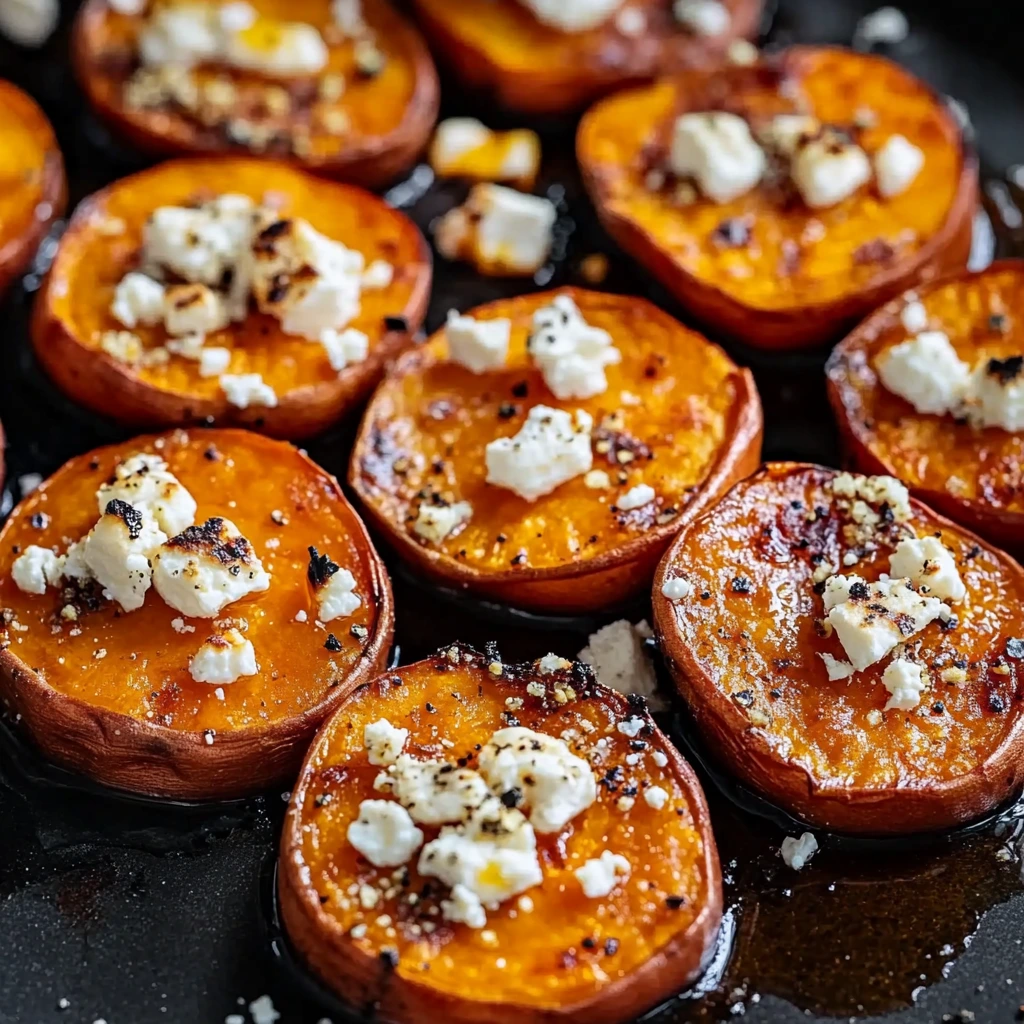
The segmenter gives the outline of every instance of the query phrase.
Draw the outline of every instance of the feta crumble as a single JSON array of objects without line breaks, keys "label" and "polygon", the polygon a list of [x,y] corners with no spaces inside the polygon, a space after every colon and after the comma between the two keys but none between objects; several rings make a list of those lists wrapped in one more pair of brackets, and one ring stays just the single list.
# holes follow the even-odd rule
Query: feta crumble
[{"label": "feta crumble", "polygon": [[450,360],[463,366],[476,375],[503,368],[506,363],[511,330],[511,321],[506,318],[487,320],[477,320],[470,316],[461,315],[454,311],[449,311],[445,331]]},{"label": "feta crumble", "polygon": [[585,896],[590,899],[607,897],[620,880],[628,878],[631,872],[631,865],[626,857],[606,850],[597,858],[590,859],[573,872],[579,882]]},{"label": "feta crumble", "polygon": [[231,405],[244,410],[252,406],[274,408],[278,403],[278,398],[273,388],[263,380],[262,374],[257,373],[247,374],[222,374],[219,379],[220,388]]},{"label": "feta crumble", "polygon": [[356,580],[348,569],[337,568],[335,572],[331,573],[324,584],[316,588],[316,597],[318,604],[318,619],[325,624],[338,618],[349,616],[362,605],[361,599],[355,592]]},{"label": "feta crumble", "polygon": [[615,506],[622,511],[630,511],[640,508],[653,502],[656,496],[653,488],[646,484],[640,484],[633,487],[618,498]]},{"label": "feta crumble", "polygon": [[737,115],[725,112],[686,113],[675,121],[669,159],[670,169],[680,178],[692,178],[705,196],[717,203],[727,203],[750,191],[760,180],[766,168],[765,154],[754,140],[746,121]]},{"label": "feta crumble", "polygon": [[347,837],[350,844],[368,861],[376,867],[396,867],[406,864],[423,843],[424,834],[414,823],[408,811],[396,802],[384,800],[365,800],[360,803],[358,818],[348,826]]},{"label": "feta crumble", "polygon": [[254,647],[237,629],[229,629],[208,638],[191,658],[189,669],[191,677],[197,682],[218,685],[232,684],[242,677],[256,675],[258,671]]},{"label": "feta crumble", "polygon": [[828,208],[838,204],[852,195],[872,177],[872,168],[869,158],[861,148],[836,132],[824,129],[819,135],[802,143],[793,155],[790,170],[793,181],[807,205],[814,209]]},{"label": "feta crumble", "polygon": [[796,871],[802,870],[817,851],[819,847],[816,838],[809,832],[804,832],[799,838],[787,837],[783,840],[780,851],[781,857],[786,865]]},{"label": "feta crumble", "polygon": [[622,4],[624,0],[522,0],[522,4],[542,23],[563,32],[573,33],[587,31],[605,22]]},{"label": "feta crumble", "polygon": [[476,894],[462,884],[457,884],[451,888],[449,899],[441,901],[441,910],[444,920],[454,923],[463,923],[473,929],[483,929],[487,922],[486,914],[483,906]]},{"label": "feta crumble", "polygon": [[681,577],[675,577],[664,580],[661,592],[663,596],[672,601],[679,601],[691,596],[695,589],[694,585],[687,580]]},{"label": "feta crumble", "polygon": [[929,683],[920,665],[903,658],[894,658],[886,668],[882,676],[882,682],[891,695],[889,700],[884,709],[911,710],[920,703],[921,695],[928,687]]},{"label": "feta crumble", "polygon": [[909,402],[918,413],[944,415],[959,408],[964,400],[970,380],[969,368],[958,356],[947,335],[940,331],[924,331],[913,338],[890,347],[878,357],[877,366],[879,378],[886,389]]},{"label": "feta crumble", "polygon": [[35,595],[45,594],[48,586],[59,586],[63,578],[63,562],[52,550],[35,545],[29,545],[14,562],[11,569],[11,578],[22,592]]},{"label": "feta crumble", "polygon": [[819,656],[823,661],[825,665],[829,681],[836,681],[846,679],[853,675],[855,670],[851,663],[837,659],[829,653],[820,653]]},{"label": "feta crumble", "polygon": [[100,485],[96,495],[99,513],[103,515],[110,501],[118,499],[146,510],[152,515],[160,529],[170,536],[176,535],[193,524],[197,505],[191,494],[169,470],[166,461],[158,455],[149,453],[136,453],[114,467],[114,481]]},{"label": "feta crumble", "polygon": [[902,540],[890,557],[890,568],[892,576],[909,578],[919,589],[943,601],[959,602],[966,596],[966,589],[951,551],[935,535],[919,538]]},{"label": "feta crumble", "polygon": [[663,809],[669,798],[669,793],[662,787],[655,785],[646,788],[643,793],[645,802],[652,808],[656,810]]},{"label": "feta crumble", "polygon": [[369,351],[369,337],[363,332],[350,327],[340,331],[332,329],[324,330],[318,338],[327,355],[332,369],[339,373],[347,367],[365,361]]},{"label": "feta crumble", "polygon": [[472,518],[473,507],[469,502],[463,501],[447,505],[432,504],[424,499],[419,505],[416,518],[413,524],[413,532],[434,545],[440,543]]},{"label": "feta crumble", "polygon": [[874,156],[874,167],[878,191],[883,198],[892,198],[906,191],[917,177],[924,165],[925,157],[923,151],[899,133],[888,138]]},{"label": "feta crumble", "polygon": [[409,734],[408,730],[395,727],[388,719],[382,718],[373,723],[367,724],[364,728],[364,746],[368,753],[369,764],[378,766],[387,766],[395,763],[401,754]]}]

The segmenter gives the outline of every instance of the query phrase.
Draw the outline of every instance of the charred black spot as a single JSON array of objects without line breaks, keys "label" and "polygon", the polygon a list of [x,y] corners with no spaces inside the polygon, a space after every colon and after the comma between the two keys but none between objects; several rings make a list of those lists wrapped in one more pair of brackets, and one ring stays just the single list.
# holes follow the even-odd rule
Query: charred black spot
[{"label": "charred black spot", "polygon": [[141,535],[143,520],[143,514],[141,510],[120,499],[114,499],[107,503],[105,510],[106,514],[114,515],[121,519],[128,529],[130,539],[135,540]]},{"label": "charred black spot", "polygon": [[730,248],[737,248],[748,244],[751,236],[751,223],[749,218],[729,218],[718,224],[712,235],[713,242],[721,247]]},{"label": "charred black spot", "polygon": [[323,647],[332,652],[340,652],[342,649],[342,645],[335,635],[333,633],[329,633]]},{"label": "charred black spot", "polygon": [[389,331],[408,332],[409,328],[409,323],[406,317],[401,315],[388,315],[383,318],[385,328]]},{"label": "charred black spot", "polygon": [[1001,360],[996,358],[990,359],[986,366],[986,373],[991,376],[996,377],[1003,386],[1016,379],[1024,366],[1024,356],[1018,355]]},{"label": "charred black spot", "polygon": [[506,808],[513,809],[519,806],[522,801],[523,795],[521,789],[514,787],[501,794],[500,798],[502,803]]},{"label": "charred black spot", "polygon": [[670,895],[665,898],[665,904],[668,909],[675,910],[679,909],[685,905],[686,901],[685,897],[676,895]]},{"label": "charred black spot", "polygon": [[853,599],[867,599],[869,592],[866,584],[858,581],[851,585],[849,592],[850,597]]},{"label": "charred black spot", "polygon": [[309,546],[308,551],[310,558],[307,570],[307,577],[316,590],[325,585],[332,575],[338,572],[340,567],[330,559],[326,553],[321,556],[315,546]]},{"label": "charred black spot", "polygon": [[744,577],[736,577],[731,582],[731,588],[734,593],[742,594],[746,594],[750,592],[751,586],[750,580]]},{"label": "charred black spot", "polygon": [[214,516],[202,524],[190,526],[181,533],[167,542],[167,546],[197,554],[206,554],[226,565],[236,562],[250,564],[254,556],[252,547],[247,539],[241,536],[229,536],[226,532],[224,519]]}]

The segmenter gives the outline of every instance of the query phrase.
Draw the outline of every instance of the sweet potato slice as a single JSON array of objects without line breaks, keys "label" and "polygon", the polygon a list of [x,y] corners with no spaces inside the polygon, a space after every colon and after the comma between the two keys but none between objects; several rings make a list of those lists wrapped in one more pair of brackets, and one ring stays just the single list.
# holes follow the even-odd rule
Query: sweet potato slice
[{"label": "sweet potato slice", "polygon": [[[436,49],[469,86],[489,90],[503,106],[529,113],[547,114],[571,111],[625,83],[648,80],[685,67],[710,67],[721,61],[732,41],[757,35],[763,7],[761,0],[724,0],[732,18],[729,30],[718,36],[702,36],[681,28],[663,0],[631,0],[621,11],[602,26],[586,31],[569,34],[543,24],[515,0],[495,0],[483,7],[474,0],[415,0],[414,6]],[[620,25],[641,24],[640,33],[624,32]]]},{"label": "sweet potato slice", "polygon": [[[643,299],[572,289],[496,301],[468,312],[478,320],[510,319],[511,335],[506,366],[479,376],[449,360],[444,330],[400,359],[375,394],[365,414],[350,466],[350,482],[370,515],[404,559],[431,578],[524,608],[566,613],[608,608],[646,589],[660,554],[680,527],[758,465],[762,428],[761,404],[750,372],[737,368],[721,350]],[[536,405],[589,413],[593,419],[593,467],[605,479],[578,476],[531,503],[512,490],[486,483],[485,447],[498,437],[517,434]],[[621,351],[622,362],[607,367],[608,390],[589,399],[556,400],[526,349],[534,313],[558,294],[571,296],[589,324],[607,330]],[[471,503],[472,517],[437,544],[418,537],[414,524],[424,503]],[[619,511],[615,501],[641,483],[653,488],[656,498],[639,508]]]},{"label": "sweet potato slice", "polygon": [[[763,349],[793,349],[836,337],[854,321],[915,282],[965,266],[978,187],[977,158],[965,148],[957,121],[937,95],[903,68],[881,57],[833,48],[797,47],[784,51],[755,68],[729,67],[710,72],[691,72],[602,100],[585,115],[577,135],[577,154],[587,188],[607,229],[625,250],[638,259],[699,317],[718,329]],[[649,171],[664,164],[671,125],[679,114],[721,109],[754,120],[797,111],[851,131],[869,155],[879,150],[891,136],[901,134],[924,153],[923,167],[905,192],[884,200],[870,183],[830,209],[812,209],[768,180],[731,202],[717,203],[687,195],[684,203],[672,188],[653,190]]]},{"label": "sweet potato slice", "polygon": [[[962,825],[991,811],[1017,791],[1024,777],[1024,678],[1022,674],[1024,570],[1009,557],[912,499],[859,507],[832,492],[851,476],[815,466],[774,462],[735,487],[714,510],[684,530],[665,557],[654,582],[655,625],[674,678],[712,751],[742,780],[796,816],[822,827],[852,833],[892,834],[930,831]],[[955,617],[944,624],[940,617],[916,633],[902,616],[893,620],[905,639],[892,653],[846,678],[830,678],[829,667],[841,668],[848,655],[824,614],[823,588],[830,573],[855,574],[870,584],[890,572],[889,555],[909,527],[921,538],[936,537],[951,552],[967,597],[949,605]],[[895,656],[915,662],[930,683],[913,710],[885,709],[891,698],[883,677]],[[665,584],[680,577],[693,586],[687,596],[671,601],[661,592]],[[885,609],[870,604],[867,615],[886,617]]]},{"label": "sweet potato slice", "polygon": [[[358,403],[379,379],[384,364],[406,346],[422,321],[429,297],[431,262],[428,245],[412,221],[374,196],[357,188],[320,179],[282,164],[237,157],[173,160],[116,182],[80,203],[63,238],[34,310],[32,337],[37,357],[60,388],[78,403],[130,426],[164,427],[206,420],[247,425],[279,437],[302,438],[321,431]],[[137,269],[144,225],[154,208],[184,204],[232,192],[279,207],[282,217],[302,217],[327,236],[363,253],[367,264],[380,258],[395,268],[390,286],[362,291],[359,316],[349,324],[369,337],[368,357],[335,372],[324,347],[305,338],[284,334],[279,320],[251,309],[245,320],[207,335],[207,345],[231,350],[230,374],[258,373],[277,395],[277,406],[232,406],[216,377],[201,377],[197,361],[177,356],[163,363],[127,362],[108,353],[102,345],[107,332],[125,330],[109,311],[115,287],[127,272]],[[162,325],[132,328],[146,350],[165,346],[168,337]]]},{"label": "sweet potato slice", "polygon": [[43,112],[31,98],[11,83],[0,80],[0,221],[0,295],[29,264],[38,246],[53,222],[63,211],[66,200],[66,185],[62,155],[52,128]]},{"label": "sweet potato slice", "polygon": [[962,361],[972,367],[988,359],[1010,360],[1006,367],[1013,369],[1015,358],[1024,354],[1024,342],[1018,317],[1024,314],[1024,271],[1016,261],[1005,261],[976,274],[961,274],[926,286],[887,305],[866,320],[837,346],[827,366],[827,390],[852,464],[863,472],[888,473],[902,479],[917,497],[945,515],[1018,555],[1024,548],[1024,498],[1019,491],[1024,466],[1024,440],[1021,435],[997,428],[979,429],[960,417],[918,413],[909,402],[885,388],[876,369],[883,354],[914,335],[902,318],[922,315],[918,305],[923,306],[928,330],[944,331]]},{"label": "sweet potato slice", "polygon": [[261,17],[313,25],[322,32],[329,51],[327,67],[315,76],[275,79],[213,63],[175,77],[132,78],[139,70],[138,38],[146,15],[123,15],[112,10],[106,0],[86,0],[76,18],[71,55],[78,79],[95,109],[123,138],[156,155],[240,152],[284,158],[324,175],[371,187],[384,186],[412,164],[429,139],[439,107],[439,83],[430,53],[418,31],[385,0],[362,0],[363,19],[372,32],[372,67],[361,54],[359,42],[334,30],[329,0],[250,0]]},{"label": "sweet potato slice", "polygon": [[[199,430],[137,439],[74,458],[16,507],[0,534],[0,691],[6,708],[50,759],[118,789],[181,799],[229,798],[291,778],[315,730],[345,695],[385,667],[394,625],[388,577],[361,523],[333,478],[292,446],[238,430]],[[271,575],[270,588],[228,605],[217,619],[184,617],[150,588],[142,607],[127,614],[96,590],[52,586],[42,595],[22,592],[10,574],[16,558],[31,544],[63,551],[97,522],[97,488],[111,478],[116,464],[139,452],[157,453],[197,501],[196,523],[218,515],[235,523]],[[193,680],[189,661],[208,636],[231,625],[242,630],[255,649],[259,671],[220,688]],[[352,573],[361,604],[350,616],[317,625],[319,604],[307,579],[310,544]]]},{"label": "sweet potato slice", "polygon": [[[289,937],[313,971],[353,1006],[375,1005],[375,1017],[388,1024],[412,1024],[432,1016],[466,1024],[514,1019],[526,1022],[617,1022],[629,1019],[680,990],[702,969],[717,934],[722,908],[720,870],[703,794],[691,769],[639,705],[596,684],[579,663],[543,674],[536,665],[502,666],[457,644],[434,657],[381,677],[354,693],[323,728],[308,756],[293,793],[282,837],[279,890],[282,918]],[[382,769],[371,764],[364,748],[364,727],[383,718],[409,733],[403,753],[417,759],[436,759],[476,770],[480,751],[496,731],[516,725],[564,740],[572,753],[585,760],[599,780],[596,800],[556,831],[536,830],[540,883],[488,910],[483,930],[448,920],[443,907],[449,888],[419,870],[417,853],[397,869],[375,867],[348,842],[347,827],[360,816],[361,802],[382,798],[373,783]],[[630,866],[608,895],[586,896],[574,871],[606,850],[626,858]],[[437,837],[438,827],[423,825],[425,843]],[[513,807],[517,794],[508,790],[501,801]]]}]

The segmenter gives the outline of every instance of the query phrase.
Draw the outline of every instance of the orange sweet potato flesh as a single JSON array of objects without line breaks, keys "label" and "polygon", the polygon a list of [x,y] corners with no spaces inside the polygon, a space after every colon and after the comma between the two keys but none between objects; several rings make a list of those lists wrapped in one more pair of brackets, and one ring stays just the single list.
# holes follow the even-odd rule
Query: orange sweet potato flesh
[{"label": "orange sweet potato flesh", "polygon": [[647,29],[635,37],[622,33],[616,26],[614,16],[602,26],[580,33],[566,33],[540,23],[529,10],[514,0],[494,0],[483,5],[474,0],[413,0],[417,13],[438,52],[469,86],[490,91],[503,106],[536,115],[571,111],[623,84],[651,79],[685,67],[710,67],[721,61],[732,41],[757,35],[763,7],[761,0],[724,0],[731,15],[730,31],[715,37],[699,36],[681,29],[664,0],[632,0],[623,6],[643,13]]},{"label": "orange sweet potato flesh", "polygon": [[[692,72],[619,94],[598,103],[585,115],[577,135],[577,154],[587,188],[609,233],[705,322],[759,348],[792,349],[835,338],[855,321],[914,282],[965,266],[978,187],[977,158],[965,149],[956,119],[935,93],[901,67],[881,57],[833,48],[793,47],[755,68],[726,67],[712,72]],[[870,111],[876,122],[859,133],[859,143],[872,155],[893,134],[902,134],[925,153],[925,162],[918,176],[902,194],[883,200],[870,184],[834,207],[815,211],[800,201],[784,202],[776,191],[763,184],[731,202],[720,204],[701,199],[688,206],[674,205],[669,192],[652,192],[644,183],[653,158],[665,155],[670,126],[676,116],[689,111],[726,110],[748,117],[764,118],[797,110],[793,96],[803,96],[803,110],[827,124],[852,127],[861,111]],[[715,238],[719,224],[747,218],[751,243],[728,248]]]},{"label": "orange sweet potato flesh", "polygon": [[[978,430],[949,416],[918,414],[911,404],[886,389],[877,375],[877,361],[886,350],[910,337],[899,318],[906,301],[898,298],[869,318],[836,347],[827,367],[828,394],[852,463],[863,472],[892,474],[900,478],[916,496],[940,512],[1018,555],[1024,548],[1024,498],[1020,487],[1024,470],[1024,438],[997,428]],[[1018,315],[1024,311],[1024,271],[1016,261],[1004,261],[978,273],[957,275],[914,291],[929,315],[929,325],[946,333],[962,360],[972,366],[990,358],[1004,359],[1024,354],[1024,340]]]},{"label": "orange sweet potato flesh", "polygon": [[[0,534],[0,601],[8,626],[0,626],[0,689],[5,705],[49,758],[115,788],[185,800],[240,796],[291,778],[315,730],[346,694],[385,667],[393,630],[392,600],[387,575],[362,525],[333,478],[292,446],[239,430],[198,430],[137,439],[73,458],[13,511]],[[70,623],[59,616],[68,594],[52,587],[42,597],[21,592],[9,575],[18,551],[31,544],[67,549],[65,538],[79,539],[97,520],[96,492],[121,459],[145,451],[159,453],[198,503],[197,523],[213,515],[230,519],[250,541],[272,578],[270,588],[227,606],[218,620],[184,618],[185,633],[171,626],[180,615],[151,588],[142,608],[125,615],[114,602],[77,603],[79,620]],[[245,618],[261,671],[224,687],[221,701],[212,685],[193,681],[188,659],[224,619]],[[318,605],[306,575],[311,544],[352,572],[362,604],[350,617],[329,624],[343,648],[335,653],[324,648],[328,630],[315,625]],[[362,640],[349,633],[352,624],[367,630]],[[300,609],[308,614],[306,623],[294,619]]]},{"label": "orange sweet potato flesh", "polygon": [[[842,832],[882,834],[921,832],[958,826],[991,811],[1018,790],[1024,778],[1024,678],[1021,663],[1007,653],[1007,641],[1023,633],[1024,570],[1009,557],[914,500],[910,524],[920,536],[936,533],[953,553],[969,596],[952,606],[960,625],[945,630],[935,621],[909,640],[932,680],[914,711],[888,710],[877,720],[890,695],[880,680],[888,657],[846,680],[829,681],[821,653],[846,660],[838,637],[821,635],[822,602],[811,579],[821,554],[835,567],[849,548],[842,540],[846,516],[837,510],[827,486],[836,471],[805,465],[774,462],[735,487],[713,511],[684,530],[665,557],[654,584],[655,625],[677,686],[689,705],[711,750],[742,780],[797,817]],[[878,551],[839,571],[858,574],[870,582],[889,571],[890,541],[878,533]],[[695,585],[692,596],[672,604],[660,593],[664,579],[681,573]],[[964,667],[964,680],[942,681],[943,670]],[[736,578],[749,581],[749,592],[737,592]]]},{"label": "orange sweet potato flesh", "polygon": [[30,97],[9,82],[0,80],[0,183],[0,294],[25,269],[52,223],[63,211],[66,200],[66,185],[62,158],[54,132],[43,112]]},{"label": "orange sweet potato flesh", "polygon": [[[35,306],[32,336],[37,357],[60,388],[81,405],[133,427],[164,427],[206,420],[254,427],[275,436],[296,439],[318,433],[359,403],[379,378],[385,363],[410,343],[424,316],[430,290],[431,258],[427,244],[413,222],[375,196],[354,187],[327,181],[281,164],[239,157],[173,160],[118,181],[85,200],[75,212]],[[280,208],[281,215],[304,218],[325,235],[363,253],[367,263],[381,258],[394,266],[394,279],[387,288],[363,290],[360,315],[349,325],[368,334],[369,357],[335,372],[322,345],[283,333],[279,320],[251,309],[245,320],[207,335],[207,346],[224,346],[233,352],[228,373],[259,373],[278,395],[278,406],[240,409],[228,403],[216,377],[201,378],[197,361],[174,356],[165,364],[130,366],[100,349],[102,333],[123,328],[109,311],[115,287],[125,273],[138,268],[145,219],[159,206],[179,205],[229,192],[243,194],[258,202],[266,200]],[[163,325],[133,328],[147,349],[167,344]],[[405,327],[388,327],[385,317],[404,317]]]},{"label": "orange sweet potato flesh", "polygon": [[[623,359],[607,369],[608,391],[590,399],[559,401],[549,390],[525,348],[535,310],[550,303],[555,293],[541,293],[493,302],[468,312],[479,320],[510,318],[512,326],[507,367],[480,377],[448,359],[443,330],[399,360],[375,394],[365,414],[350,466],[350,482],[371,517],[405,559],[431,578],[521,607],[552,612],[578,612],[610,607],[646,589],[660,555],[678,529],[759,464],[762,427],[760,402],[750,372],[736,367],[723,351],[643,299],[564,288],[590,324],[608,330]],[[531,504],[512,491],[486,483],[485,446],[497,437],[517,434],[533,405],[590,412],[594,420],[594,468],[608,472],[611,487],[595,491],[577,476]],[[434,546],[420,540],[412,528],[423,488],[434,490],[450,501],[470,501],[474,513],[465,527]],[[612,509],[617,495],[642,482],[654,487],[658,502],[625,513]],[[601,425],[611,415],[619,419],[612,432],[602,434]]]},{"label": "orange sweet potato flesh", "polygon": [[[704,798],[693,772],[642,709],[595,683],[578,666],[543,676],[532,666],[506,667],[499,678],[487,671],[490,660],[457,645],[445,653],[381,677],[354,693],[323,728],[309,753],[292,796],[282,838],[279,883],[281,912],[288,935],[311,968],[346,1000],[357,1006],[373,1005],[381,1024],[413,1024],[431,1018],[466,1024],[494,1024],[511,1019],[527,1022],[617,1022],[629,1019],[679,991],[702,969],[718,931],[722,904],[720,870]],[[537,835],[543,882],[527,891],[533,909],[524,909],[514,897],[488,913],[487,933],[445,921],[437,910],[447,888],[420,875],[414,854],[407,879],[395,887],[391,868],[375,869],[348,844],[346,832],[362,800],[379,798],[372,785],[380,769],[370,765],[362,743],[364,726],[383,717],[411,732],[404,751],[415,757],[450,759],[473,769],[478,748],[509,723],[508,698],[522,701],[513,718],[522,726],[555,736],[566,735],[572,752],[590,761],[599,777],[619,766],[621,782],[598,786],[598,799],[557,834]],[[605,849],[621,853],[634,865],[630,876],[604,898],[586,898],[572,872]],[[648,752],[631,768],[624,759],[635,747],[615,726],[636,713],[648,721],[639,738]],[[348,895],[351,886],[381,883],[393,890],[368,911]],[[651,784],[669,791],[669,803],[656,811],[639,795]],[[551,697],[557,680],[570,682],[575,698],[561,705]],[[632,785],[640,790],[628,812],[616,803]],[[545,697],[527,695],[530,680],[546,685]],[[668,760],[659,769],[649,754],[657,749]],[[438,828],[424,825],[425,842],[434,838]],[[353,938],[351,928],[365,924],[366,936]],[[422,933],[422,922],[437,926]]]},{"label": "orange sweet potato flesh", "polygon": [[[290,160],[323,175],[371,187],[382,187],[409,167],[426,145],[437,116],[440,88],[431,56],[419,32],[385,0],[363,0],[362,12],[384,57],[384,68],[372,79],[358,74],[353,40],[330,41],[332,20],[329,0],[250,0],[262,18],[309,23],[326,32],[329,52],[327,68],[317,76],[280,80],[222,66],[200,66],[194,75],[200,89],[217,80],[229,81],[237,96],[221,110],[202,119],[180,107],[142,108],[127,103],[124,88],[138,64],[137,39],[145,17],[118,14],[103,0],[86,0],[76,18],[71,57],[79,81],[94,108],[124,139],[149,152],[164,156],[197,153],[249,152]],[[242,143],[228,126],[240,122],[257,125],[256,132],[268,138],[258,145]],[[267,87],[281,85],[290,94],[290,107],[268,109],[264,103]],[[335,99],[318,93],[319,83],[327,75],[344,76],[345,90]],[[348,122],[342,133],[328,131],[334,118]]]}]

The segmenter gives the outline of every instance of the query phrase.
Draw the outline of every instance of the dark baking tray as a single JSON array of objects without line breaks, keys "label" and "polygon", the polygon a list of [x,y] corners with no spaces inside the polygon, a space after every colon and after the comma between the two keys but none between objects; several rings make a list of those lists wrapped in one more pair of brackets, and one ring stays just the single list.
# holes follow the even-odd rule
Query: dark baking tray
[{"label": "dark baking tray", "polygon": [[[20,740],[16,724],[0,722],[0,1017],[2,1024],[218,1024],[268,994],[284,1024],[342,1020],[343,1011],[294,961],[276,923],[272,884],[276,841],[286,793],[213,807],[170,805],[116,797],[46,765]],[[684,714],[665,721],[704,777],[725,872],[728,910],[715,962],[694,990],[649,1016],[659,1022],[728,1019],[780,1022],[869,1017],[901,1022],[1012,1021],[1024,999],[1024,886],[1020,856],[1022,808],[964,833],[912,844],[857,842],[822,835],[822,851],[800,875],[783,868],[775,850],[794,823],[722,776],[691,734]],[[1021,11],[1005,0],[941,3],[905,3],[912,35],[888,52],[970,108],[986,173],[988,220],[979,222],[978,259],[1024,252],[1011,166],[1024,158],[1024,76],[1020,65]],[[21,473],[50,473],[68,456],[121,436],[114,427],[77,409],[50,387],[28,355],[26,313],[39,277],[31,273],[0,308],[0,415],[9,434],[9,480],[0,515],[9,511]],[[593,623],[506,615],[453,594],[441,595],[394,568],[401,658],[410,661],[451,640],[498,641],[505,658],[577,652]],[[40,101],[55,124],[68,166],[73,201],[142,164],[138,155],[116,144],[86,110],[66,61],[68,3],[60,33],[40,52],[28,54],[0,42],[0,74],[21,84]],[[770,358],[730,345],[736,359],[753,366],[766,410],[765,458],[807,459],[836,464],[839,455],[822,385],[823,352]],[[557,258],[536,284],[582,283],[578,262],[593,251],[610,255],[609,289],[645,295],[687,319],[648,275],[618,254],[599,228],[573,168],[570,124],[552,120],[540,125],[545,145],[544,186],[561,204]],[[782,0],[768,36],[771,41],[850,42],[857,19],[874,5],[846,0]],[[482,279],[439,261],[428,327],[437,327],[450,307],[465,308],[530,286]],[[432,185],[422,169],[388,194],[424,227],[460,197],[458,187]],[[343,477],[352,423],[309,445],[314,457]],[[519,123],[473,103],[458,87],[448,87],[444,113],[478,113],[492,123]]]}]

